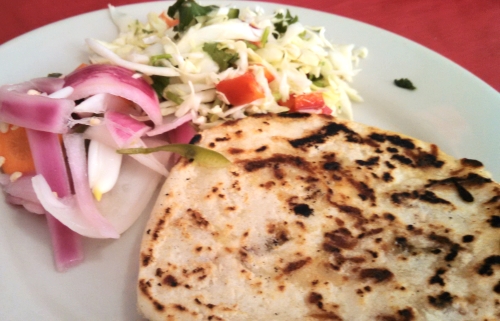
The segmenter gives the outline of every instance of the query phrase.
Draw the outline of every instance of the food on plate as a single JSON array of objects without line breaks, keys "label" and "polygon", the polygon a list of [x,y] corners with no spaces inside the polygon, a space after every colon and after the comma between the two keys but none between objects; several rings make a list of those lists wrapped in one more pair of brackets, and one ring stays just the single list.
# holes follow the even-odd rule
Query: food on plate
[{"label": "food on plate", "polygon": [[[143,78],[134,76],[135,72],[121,67],[101,64],[80,67],[65,77],[41,77],[18,84],[0,86],[0,120],[2,127],[0,155],[2,159],[0,182],[8,203],[22,206],[32,213],[46,215],[52,238],[56,268],[62,271],[81,262],[83,255],[80,237],[105,238],[117,238],[134,223],[153,195],[162,177],[168,173],[167,167],[169,156],[138,155],[124,156],[116,154],[116,149],[122,147],[153,147],[170,140],[141,137],[152,127],[133,118],[143,114],[157,121],[161,120],[156,93]],[[132,186],[140,189],[140,193],[133,191]]]},{"label": "food on plate", "polygon": [[[361,96],[349,85],[358,71],[358,61],[367,55],[366,49],[348,45],[333,44],[325,38],[325,28],[305,26],[288,11],[279,10],[267,15],[261,8],[240,10],[234,7],[203,6],[192,0],[179,0],[162,12],[151,12],[146,23],[122,13],[113,6],[109,6],[111,18],[118,28],[119,34],[115,40],[106,42],[90,38],[86,41],[90,50],[89,62],[82,63],[68,74],[55,73],[18,84],[0,86],[0,127],[4,141],[0,144],[0,184],[9,203],[22,206],[30,212],[47,216],[51,233],[57,269],[61,271],[81,261],[83,257],[80,237],[103,238],[118,238],[136,221],[177,158],[170,153],[151,153],[143,151],[167,150],[194,155],[195,162],[212,166],[224,166],[227,160],[192,146],[184,146],[199,129],[216,126],[225,121],[262,113],[279,113],[291,111],[329,114],[352,119],[351,101],[361,101]],[[122,155],[116,149],[142,152]]]},{"label": "food on plate", "polygon": [[172,169],[162,189],[143,236],[138,281],[138,305],[144,316],[152,320],[497,320],[500,315],[500,185],[493,180],[480,162],[472,159],[456,159],[443,153],[437,146],[404,135],[325,115],[291,113],[276,115],[259,115],[233,121],[203,131],[192,141],[197,145],[218,151],[231,160],[229,167],[217,169],[202,167],[183,159]]},{"label": "food on plate", "polygon": [[416,88],[412,82],[412,81],[407,78],[399,78],[401,79],[396,79],[393,81],[396,86],[402,88],[410,90],[415,90]]},{"label": "food on plate", "polygon": [[215,168],[224,167],[228,166],[231,162],[221,154],[209,149],[190,144],[168,144],[166,145],[149,148],[137,148],[121,149],[117,150],[117,153],[122,154],[147,154],[161,151],[172,152],[176,153],[190,161],[196,162],[198,165]]},{"label": "food on plate", "polygon": [[[177,118],[187,118],[201,128],[211,127],[231,119],[238,119],[250,114],[283,112],[293,110],[331,114],[345,118],[352,118],[351,101],[362,101],[361,97],[350,84],[357,73],[359,61],[367,56],[367,49],[350,44],[336,44],[329,41],[324,28],[305,25],[288,10],[279,9],[272,13],[267,13],[260,7],[239,9],[233,6],[201,5],[192,0],[178,0],[165,11],[149,13],[147,22],[140,22],[110,5],[111,16],[119,31],[118,37],[110,42],[88,38],[91,63],[110,63],[143,73],[148,76],[160,99],[161,113],[164,118],[163,123],[170,123]],[[302,102],[296,105],[292,104],[293,99]]]}]

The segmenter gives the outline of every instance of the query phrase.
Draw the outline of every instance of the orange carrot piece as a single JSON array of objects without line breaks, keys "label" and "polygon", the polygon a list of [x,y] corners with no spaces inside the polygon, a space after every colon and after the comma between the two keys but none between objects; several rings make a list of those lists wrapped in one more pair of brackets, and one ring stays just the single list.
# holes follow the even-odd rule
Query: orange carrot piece
[{"label": "orange carrot piece", "polygon": [[20,172],[24,174],[35,172],[35,166],[33,161],[29,144],[25,128],[12,129],[10,124],[7,133],[0,133],[0,156],[5,157],[5,162],[1,168],[3,172],[10,175],[15,172]]},{"label": "orange carrot piece", "polygon": [[165,14],[165,12],[162,12],[159,16],[159,18],[163,20],[166,23],[169,28],[172,27],[173,27],[179,24],[179,19],[174,19]]},{"label": "orange carrot piece", "polygon": [[268,69],[264,67],[264,74],[266,78],[268,83],[272,82],[275,78],[275,77]]},{"label": "orange carrot piece", "polygon": [[78,70],[83,68],[89,65],[86,63],[82,63],[76,68],[74,69],[77,70]]},{"label": "orange carrot piece", "polygon": [[270,70],[265,67],[265,66],[259,63],[254,64],[260,66],[263,68],[265,78],[266,78],[268,83],[272,82],[275,78],[275,77],[271,72]]}]

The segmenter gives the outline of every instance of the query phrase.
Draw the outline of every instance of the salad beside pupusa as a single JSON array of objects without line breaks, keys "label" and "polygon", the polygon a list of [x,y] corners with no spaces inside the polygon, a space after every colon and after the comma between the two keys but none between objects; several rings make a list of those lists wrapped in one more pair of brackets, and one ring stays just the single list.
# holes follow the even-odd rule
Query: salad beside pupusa
[{"label": "salad beside pupusa", "polygon": [[[47,216],[51,232],[57,269],[63,270],[80,262],[83,256],[79,237],[117,238],[134,223],[177,158],[169,152],[147,153],[145,148],[157,148],[172,143],[187,144],[198,130],[219,125],[225,121],[243,118],[253,114],[295,111],[330,114],[348,118],[352,117],[351,100],[362,100],[349,84],[358,71],[356,67],[360,59],[366,56],[366,49],[329,43],[322,28],[306,27],[286,9],[267,15],[261,8],[245,9],[201,5],[191,0],[179,0],[162,12],[150,12],[145,23],[119,12],[113,5],[109,7],[110,14],[120,33],[112,42],[85,39],[90,51],[89,60],[66,75],[56,73],[19,84],[1,86],[0,91],[0,111],[3,172],[1,182],[9,203],[23,206],[26,210]],[[185,155],[192,149],[176,149]],[[115,153],[119,149],[123,151],[131,154]]]}]

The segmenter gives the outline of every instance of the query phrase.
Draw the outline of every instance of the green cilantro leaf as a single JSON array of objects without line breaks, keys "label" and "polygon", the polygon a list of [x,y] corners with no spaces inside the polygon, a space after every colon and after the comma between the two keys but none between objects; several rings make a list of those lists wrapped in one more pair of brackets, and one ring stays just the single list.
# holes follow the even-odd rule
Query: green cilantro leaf
[{"label": "green cilantro leaf", "polygon": [[150,59],[150,64],[154,66],[157,66],[158,62],[163,59],[168,59],[172,57],[170,54],[161,54],[159,55],[151,56]]},{"label": "green cilantro leaf", "polygon": [[309,74],[308,79],[312,81],[315,86],[320,87],[326,87],[328,84],[327,80],[321,75],[318,77],[313,76],[315,75],[310,75]]},{"label": "green cilantro leaf", "polygon": [[239,59],[239,55],[235,52],[231,50],[227,49],[219,49],[218,43],[212,42],[214,43],[205,43],[203,46],[203,50],[217,63],[219,67],[219,71],[223,71],[234,65],[237,60]]},{"label": "green cilantro leaf", "polygon": [[163,92],[166,86],[170,85],[169,84],[170,79],[169,78],[164,76],[163,76],[154,75],[150,76],[153,81],[153,84],[151,85],[157,94],[159,98],[162,97],[163,97]]},{"label": "green cilantro leaf", "polygon": [[275,21],[274,25],[275,27],[275,31],[279,33],[281,35],[285,33],[289,25],[294,24],[292,23],[298,22],[298,16],[293,17],[288,9],[287,8],[286,16],[281,13],[277,13],[275,16]]},{"label": "green cilantro leaf", "polygon": [[240,13],[239,9],[234,8],[230,8],[228,13],[227,15],[229,19],[234,19],[239,17],[239,11]]},{"label": "green cilantro leaf", "polygon": [[191,25],[196,23],[195,18],[201,16],[205,16],[212,11],[218,8],[218,6],[210,5],[212,6],[202,6],[197,3],[193,0],[177,0],[174,5],[169,7],[167,13],[171,18],[176,18],[176,15],[179,20],[179,24],[173,29],[180,32],[187,30]]}]

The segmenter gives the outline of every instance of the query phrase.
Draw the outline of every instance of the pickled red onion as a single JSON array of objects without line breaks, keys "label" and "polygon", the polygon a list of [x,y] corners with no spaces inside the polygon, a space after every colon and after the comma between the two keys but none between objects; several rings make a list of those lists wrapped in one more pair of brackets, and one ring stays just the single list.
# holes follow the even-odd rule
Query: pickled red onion
[{"label": "pickled red onion", "polygon": [[[27,129],[27,131],[30,147],[35,164],[36,172],[46,178],[51,190],[57,193],[58,197],[65,197],[71,195],[71,191],[67,172],[63,154],[58,135],[51,133]],[[71,267],[80,263],[83,259],[83,249],[80,236],[64,225],[47,212],[46,216],[51,236],[56,267],[58,271],[63,271]]]},{"label": "pickled red onion", "polygon": [[35,86],[30,82],[20,84],[4,86],[0,87],[0,121],[14,125],[31,129],[55,133],[63,133],[67,131],[67,126],[70,116],[75,104],[72,100],[64,99],[56,99],[41,95],[31,95],[27,94],[28,90],[33,89],[38,91],[39,87]]},{"label": "pickled red onion", "polygon": [[97,65],[91,65],[81,68],[66,76],[65,81],[65,86],[70,86],[74,88],[73,92],[68,98],[73,100],[77,100],[89,97],[98,94],[107,93],[125,98],[135,103],[144,110],[144,111],[155,124],[161,124],[162,117],[157,96],[153,88],[141,77],[138,78],[134,77],[135,72],[118,66],[110,65]]}]

